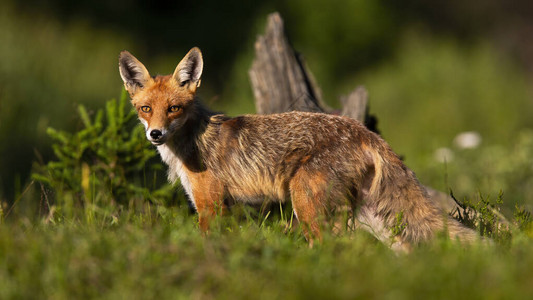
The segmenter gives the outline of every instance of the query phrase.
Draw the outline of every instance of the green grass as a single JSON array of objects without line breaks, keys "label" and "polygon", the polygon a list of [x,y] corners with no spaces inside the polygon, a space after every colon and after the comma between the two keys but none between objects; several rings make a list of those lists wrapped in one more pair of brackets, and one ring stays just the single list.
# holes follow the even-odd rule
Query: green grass
[{"label": "green grass", "polygon": [[216,221],[209,235],[205,236],[196,228],[197,216],[188,214],[186,207],[162,208],[146,206],[144,210],[135,213],[127,209],[112,218],[98,218],[90,224],[82,219],[29,221],[24,219],[8,220],[0,227],[0,298],[5,299],[81,299],[96,298],[103,299],[204,298],[239,299],[243,298],[266,299],[280,298],[297,299],[319,298],[336,299],[372,298],[388,299],[437,298],[502,299],[523,299],[533,296],[533,240],[522,233],[517,233],[509,246],[473,246],[464,248],[442,239],[416,249],[411,254],[397,255],[365,233],[359,232],[337,236],[326,234],[323,243],[310,249],[299,231],[286,232],[285,227],[287,220],[276,215],[265,220],[261,218],[238,220],[233,216],[224,217]]}]

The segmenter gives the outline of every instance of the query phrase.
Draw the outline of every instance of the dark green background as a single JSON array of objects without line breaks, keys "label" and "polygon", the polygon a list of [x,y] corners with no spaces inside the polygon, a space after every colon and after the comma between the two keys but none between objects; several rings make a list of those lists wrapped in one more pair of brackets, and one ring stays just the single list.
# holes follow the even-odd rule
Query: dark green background
[{"label": "dark green background", "polygon": [[[189,48],[199,45],[204,55],[204,74],[200,95],[209,105],[232,114],[253,113],[253,98],[247,75],[253,56],[253,44],[257,35],[262,33],[268,12],[279,11],[285,20],[288,33],[295,48],[303,54],[323,90],[326,100],[333,106],[338,106],[337,98],[359,84],[365,84],[370,93],[371,111],[378,116],[382,133],[396,151],[405,156],[406,163],[416,171],[423,181],[444,188],[443,177],[448,176],[449,184],[453,186],[455,175],[431,159],[438,147],[451,147],[454,136],[463,131],[478,131],[483,138],[483,145],[513,145],[521,134],[533,126],[531,83],[533,64],[533,4],[529,1],[484,1],[480,4],[466,1],[377,0],[216,1],[15,1],[1,0],[0,5],[0,200],[10,203],[23,190],[34,162],[48,160],[53,157],[45,128],[52,127],[73,132],[82,126],[76,112],[77,104],[85,104],[91,111],[102,107],[106,100],[120,96],[122,86],[117,67],[118,53],[126,48],[142,61],[152,73],[170,73]],[[475,181],[464,189],[473,191],[488,186],[496,190],[510,185],[505,178],[486,183]],[[527,171],[520,180],[529,182],[532,171]],[[532,164],[527,155],[519,165]],[[528,201],[527,197],[522,195],[513,200]]]}]

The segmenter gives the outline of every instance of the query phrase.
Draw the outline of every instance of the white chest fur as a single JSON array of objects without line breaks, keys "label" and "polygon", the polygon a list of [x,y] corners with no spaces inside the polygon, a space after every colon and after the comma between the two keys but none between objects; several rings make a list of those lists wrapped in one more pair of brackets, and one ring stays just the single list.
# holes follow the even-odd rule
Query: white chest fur
[{"label": "white chest fur", "polygon": [[163,161],[167,164],[169,168],[168,173],[168,178],[170,182],[175,183],[179,177],[181,184],[196,210],[196,205],[193,193],[191,184],[182,162],[169,147],[165,144],[156,147],[157,148]]}]

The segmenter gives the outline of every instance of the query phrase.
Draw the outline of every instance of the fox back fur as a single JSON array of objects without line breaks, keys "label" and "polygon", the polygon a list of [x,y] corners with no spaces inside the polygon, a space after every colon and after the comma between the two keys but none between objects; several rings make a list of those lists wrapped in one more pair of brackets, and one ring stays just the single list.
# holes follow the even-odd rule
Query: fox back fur
[{"label": "fox back fur", "polygon": [[[295,215],[300,223],[308,240],[312,243],[313,238],[320,238],[320,218],[329,216],[335,210],[348,207],[354,214],[356,226],[369,231],[393,248],[407,250],[413,245],[431,238],[438,232],[447,231],[452,239],[467,241],[477,239],[477,234],[440,211],[430,199],[412,171],[407,168],[384,140],[354,119],[318,113],[292,112],[269,115],[245,115],[232,118],[212,112],[202,105],[196,96],[203,67],[202,55],[198,48],[192,48],[180,62],[172,75],[151,77],[145,66],[127,51],[120,53],[119,69],[126,88],[145,128],[147,139],[156,146],[163,160],[169,166],[168,179],[173,182],[179,179],[199,215],[200,229],[208,230],[209,222],[226,198],[251,203],[291,200]],[[405,227],[392,238],[392,228],[398,224],[398,215]]]}]

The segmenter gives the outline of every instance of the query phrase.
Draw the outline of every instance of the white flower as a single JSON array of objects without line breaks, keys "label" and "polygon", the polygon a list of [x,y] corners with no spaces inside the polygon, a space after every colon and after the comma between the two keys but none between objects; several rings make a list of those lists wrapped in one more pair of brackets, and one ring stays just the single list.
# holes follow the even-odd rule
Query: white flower
[{"label": "white flower", "polygon": [[470,149],[477,148],[480,144],[482,140],[481,136],[478,132],[472,131],[466,131],[468,132],[463,132],[457,135],[454,140],[454,143],[458,148],[463,149]]}]

